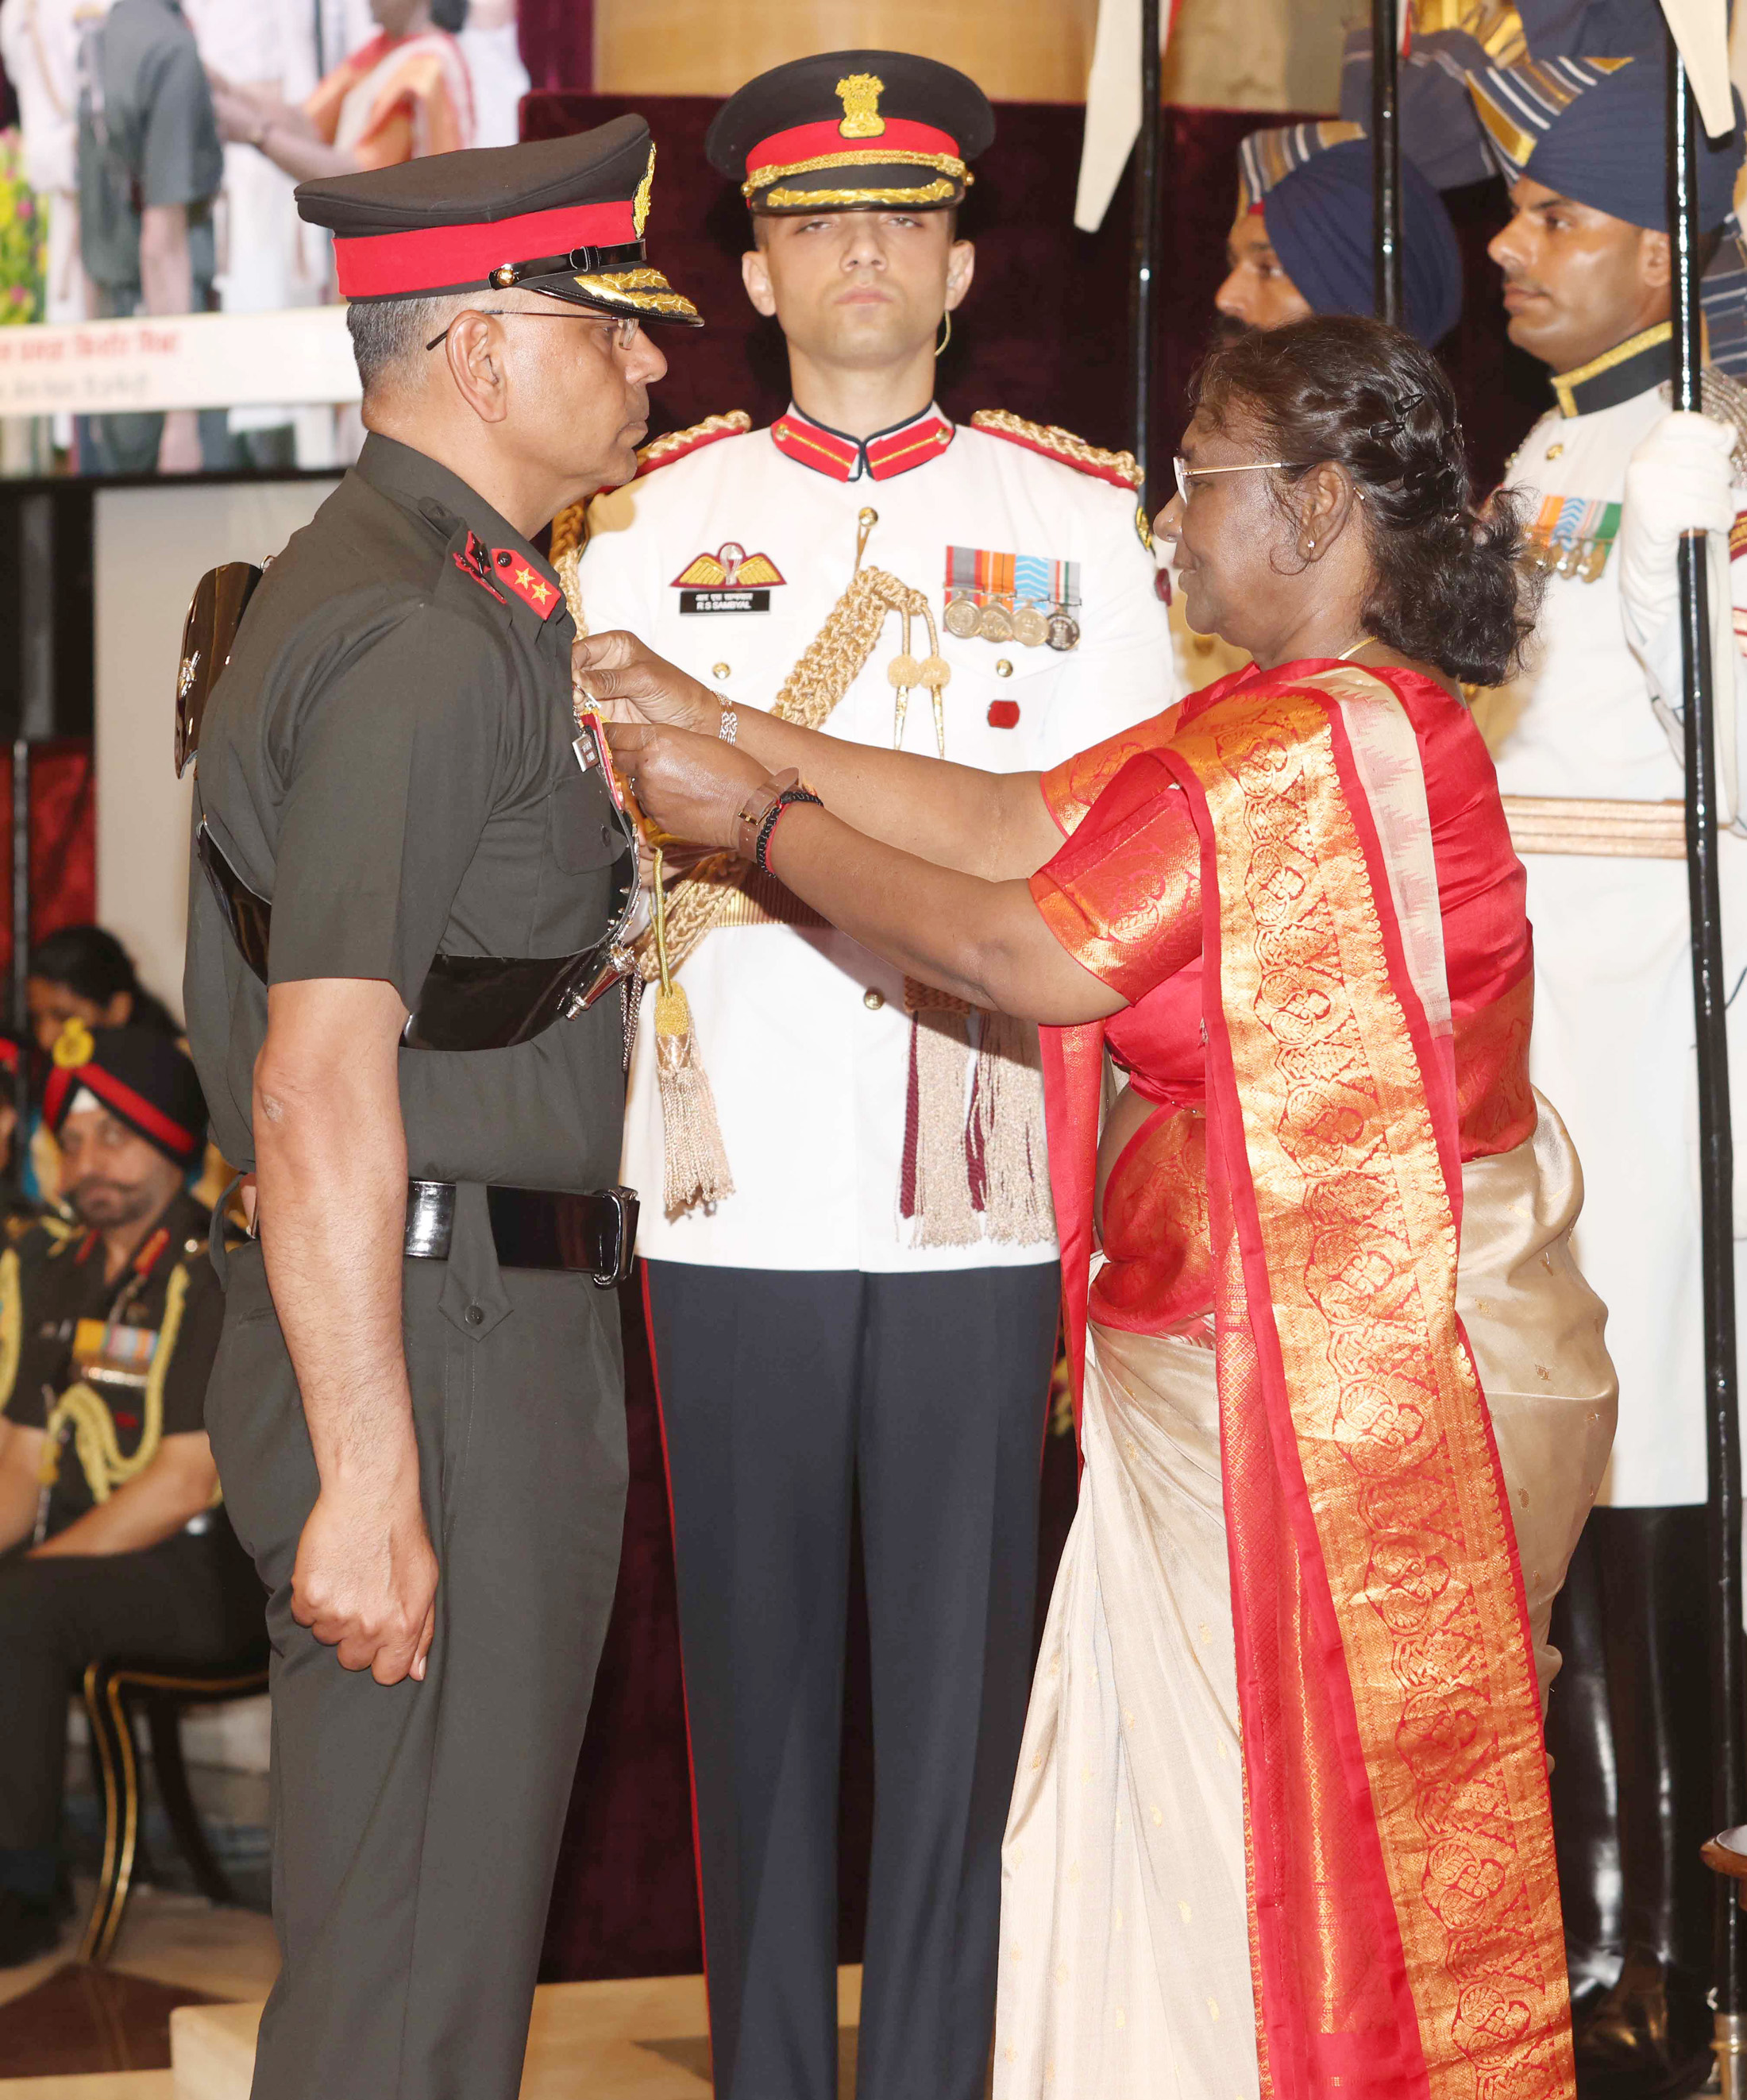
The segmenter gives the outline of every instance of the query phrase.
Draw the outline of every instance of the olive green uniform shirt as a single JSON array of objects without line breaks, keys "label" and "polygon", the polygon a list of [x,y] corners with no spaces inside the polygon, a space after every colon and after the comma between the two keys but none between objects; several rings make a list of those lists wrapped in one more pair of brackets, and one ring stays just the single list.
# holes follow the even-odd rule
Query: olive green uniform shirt
[{"label": "olive green uniform shirt", "polygon": [[[271,903],[269,980],[386,979],[410,1008],[437,954],[525,959],[581,952],[607,932],[620,836],[599,772],[585,774],[574,752],[570,651],[575,631],[554,573],[521,536],[456,475],[408,447],[373,434],[342,486],[270,566],[249,606],[202,724],[195,805],[240,877]],[[514,1048],[457,1053],[403,1049],[399,1088],[412,1176],[463,1183],[451,1264],[483,1293],[494,1273],[483,1184],[583,1191],[617,1181],[624,1102],[621,1003],[613,997]],[[185,1001],[189,1035],[220,1149],[238,1167],[252,1167],[251,1074],[267,1030],[267,992],[238,953],[197,854],[192,863]]]}]

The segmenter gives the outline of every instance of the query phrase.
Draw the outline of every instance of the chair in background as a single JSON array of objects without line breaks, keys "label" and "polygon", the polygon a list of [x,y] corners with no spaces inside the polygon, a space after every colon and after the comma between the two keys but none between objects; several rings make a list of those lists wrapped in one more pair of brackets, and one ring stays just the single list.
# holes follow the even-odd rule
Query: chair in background
[{"label": "chair in background", "polygon": [[139,1846],[142,1803],[139,1756],[133,1730],[132,1708],[139,1705],[146,1714],[158,1792],[175,1838],[201,1891],[215,1904],[235,1904],[236,1894],[211,1851],[190,1792],[180,1742],[180,1716],[186,1706],[216,1705],[258,1695],[266,1688],[267,1648],[264,1636],[259,1647],[223,1668],[203,1669],[182,1663],[163,1666],[135,1657],[95,1659],[83,1673],[82,1696],[103,1779],[105,1829],[103,1861],[96,1894],[79,1952],[82,1961],[106,1963],[116,1942],[130,1895]]}]

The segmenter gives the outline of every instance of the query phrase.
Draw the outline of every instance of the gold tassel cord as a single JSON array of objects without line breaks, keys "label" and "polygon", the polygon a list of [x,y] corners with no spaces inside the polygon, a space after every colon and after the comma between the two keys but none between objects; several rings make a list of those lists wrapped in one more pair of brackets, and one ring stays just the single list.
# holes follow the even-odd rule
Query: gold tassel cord
[{"label": "gold tassel cord", "polygon": [[15,1249],[7,1249],[0,1258],[0,1413],[9,1405],[16,1383],[21,1354],[23,1317],[20,1257]]},{"label": "gold tassel cord", "polygon": [[[926,620],[932,645],[937,638],[927,597],[887,572],[871,567],[858,571],[787,677],[769,711],[776,718],[814,730],[823,726],[869,661],[891,611],[907,612]],[[732,852],[708,855],[674,891],[668,903],[667,924],[671,968],[677,973],[704,938],[730,917],[739,891],[752,871]],[[639,947],[639,965],[646,983],[658,974],[651,940],[646,935]],[[937,718],[943,721],[943,705],[937,695]]]},{"label": "gold tassel cord", "polygon": [[114,1489],[141,1474],[157,1456],[162,1440],[165,1396],[170,1365],[179,1332],[189,1286],[187,1266],[179,1264],[171,1273],[166,1291],[165,1310],[146,1383],[141,1432],[138,1445],[130,1457],[121,1454],[111,1410],[93,1387],[82,1379],[63,1393],[47,1419],[41,1482],[51,1488],[57,1476],[60,1436],[70,1425],[74,1446],[95,1502],[105,1503]]},{"label": "gold tassel cord", "polygon": [[709,1079],[697,1054],[689,1002],[685,990],[674,982],[668,951],[664,857],[657,847],[653,858],[653,944],[658,973],[655,1021],[657,1080],[664,1129],[664,1204],[670,1215],[698,1204],[712,1205],[735,1192]]},{"label": "gold tassel cord", "polygon": [[[664,1132],[664,1202],[669,1215],[699,1204],[711,1205],[735,1192],[711,1086],[699,1053],[686,994],[675,982],[668,955],[664,857],[657,845],[653,849],[651,925],[639,952],[653,957],[655,968],[627,981],[625,1066],[630,1064],[637,996],[652,975],[659,979],[655,1014],[657,1088]],[[580,589],[580,562],[587,539],[586,510],[579,504],[560,515],[553,527],[551,557],[579,636],[589,633]],[[578,716],[593,700],[580,678],[573,676],[572,711]]]}]

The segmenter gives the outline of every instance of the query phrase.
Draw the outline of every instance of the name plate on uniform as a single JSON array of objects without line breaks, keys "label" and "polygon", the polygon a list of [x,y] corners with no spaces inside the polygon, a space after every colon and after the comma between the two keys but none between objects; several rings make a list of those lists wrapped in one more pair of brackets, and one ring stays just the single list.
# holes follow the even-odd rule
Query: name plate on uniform
[{"label": "name plate on uniform", "polygon": [[730,540],[713,553],[697,554],[669,586],[678,590],[681,615],[767,613],[770,608],[771,588],[783,586],[785,580],[770,555],[758,551],[749,554],[741,543]]},{"label": "name plate on uniform", "polygon": [[752,589],[682,589],[679,593],[679,609],[682,615],[762,612],[770,611],[771,593],[768,588]]}]

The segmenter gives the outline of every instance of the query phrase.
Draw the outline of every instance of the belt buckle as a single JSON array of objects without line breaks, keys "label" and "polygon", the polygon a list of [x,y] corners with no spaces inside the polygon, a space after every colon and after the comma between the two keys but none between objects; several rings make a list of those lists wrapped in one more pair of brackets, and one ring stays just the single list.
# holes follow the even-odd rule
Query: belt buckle
[{"label": "belt buckle", "polygon": [[610,1262],[594,1269],[592,1280],[598,1288],[611,1290],[626,1280],[633,1271],[640,1202],[636,1191],[621,1185],[612,1185],[595,1192],[598,1199],[611,1207],[613,1215],[611,1242],[602,1251],[611,1257]]}]

